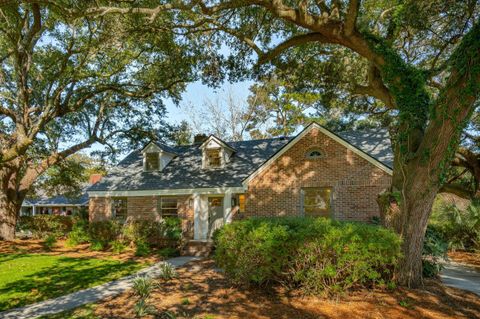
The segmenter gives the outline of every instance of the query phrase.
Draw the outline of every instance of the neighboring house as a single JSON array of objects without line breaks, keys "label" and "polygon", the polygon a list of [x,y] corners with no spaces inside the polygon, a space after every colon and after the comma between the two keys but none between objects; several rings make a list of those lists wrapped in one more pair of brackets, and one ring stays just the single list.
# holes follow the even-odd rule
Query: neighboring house
[{"label": "neighboring house", "polygon": [[128,217],[159,219],[166,216],[177,216],[182,219],[184,238],[188,240],[207,241],[215,229],[232,220],[254,216],[324,216],[342,220],[367,221],[380,214],[376,199],[378,194],[390,185],[393,159],[388,132],[381,130],[362,132],[344,132],[335,134],[313,122],[294,138],[278,138],[227,143],[214,136],[210,136],[201,144],[173,147],[151,142],[144,148],[131,153],[108,175],[88,190],[90,198],[89,208],[90,220],[94,221],[112,218],[123,220]]},{"label": "neighboring house", "polygon": [[42,214],[55,214],[70,215],[83,209],[88,211],[89,201],[89,197],[86,191],[90,186],[101,180],[102,176],[99,174],[92,174],[89,179],[89,182],[82,192],[81,196],[75,198],[71,198],[61,195],[47,198],[46,196],[38,199],[26,199],[23,201],[20,213],[21,216],[32,216]]},{"label": "neighboring house", "polygon": [[76,212],[82,209],[88,209],[89,201],[88,193],[84,192],[81,197],[73,199],[62,196],[57,196],[49,198],[35,199],[26,199],[22,204],[20,216],[30,216],[42,214],[54,214],[71,215]]}]

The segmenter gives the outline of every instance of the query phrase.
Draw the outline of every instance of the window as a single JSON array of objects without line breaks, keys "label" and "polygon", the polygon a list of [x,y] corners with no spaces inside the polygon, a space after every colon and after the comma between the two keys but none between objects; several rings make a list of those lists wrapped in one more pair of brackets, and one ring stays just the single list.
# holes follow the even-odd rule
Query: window
[{"label": "window", "polygon": [[112,203],[112,217],[119,220],[124,221],[127,217],[127,198],[113,198]]},{"label": "window", "polygon": [[158,211],[162,217],[177,217],[178,215],[178,201],[176,197],[160,197],[158,201]]},{"label": "window", "polygon": [[240,213],[244,213],[245,211],[245,196],[244,194],[240,194],[238,197],[238,201],[239,211]]},{"label": "window", "polygon": [[218,148],[214,149],[207,149],[206,152],[208,167],[216,168],[221,166],[221,162],[220,149]]},{"label": "window", "polygon": [[314,159],[323,158],[324,156],[323,152],[321,150],[317,149],[312,149],[306,152],[306,158],[310,159]]},{"label": "window", "polygon": [[305,216],[320,216],[329,217],[331,210],[331,188],[302,188],[303,198],[303,204],[304,212]]},{"label": "window", "polygon": [[146,153],[146,171],[158,171],[159,169],[159,153]]}]

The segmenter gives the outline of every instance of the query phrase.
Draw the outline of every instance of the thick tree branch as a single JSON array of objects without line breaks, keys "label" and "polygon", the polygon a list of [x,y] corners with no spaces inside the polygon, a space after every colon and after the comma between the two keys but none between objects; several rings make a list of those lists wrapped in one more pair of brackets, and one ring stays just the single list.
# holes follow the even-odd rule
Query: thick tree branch
[{"label": "thick tree branch", "polygon": [[345,20],[345,31],[344,31],[346,36],[350,36],[353,32],[355,30],[358,13],[361,1],[359,0],[350,0]]}]

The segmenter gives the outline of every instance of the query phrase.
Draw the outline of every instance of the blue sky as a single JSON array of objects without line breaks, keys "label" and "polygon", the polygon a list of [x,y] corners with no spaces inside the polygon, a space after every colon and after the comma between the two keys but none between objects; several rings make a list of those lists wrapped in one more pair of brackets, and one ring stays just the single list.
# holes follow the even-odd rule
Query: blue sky
[{"label": "blue sky", "polygon": [[186,103],[190,103],[194,105],[200,105],[207,99],[215,100],[215,97],[224,95],[228,91],[230,90],[234,92],[236,97],[245,101],[249,94],[249,88],[253,82],[249,81],[233,83],[225,82],[221,87],[214,89],[205,85],[200,82],[195,82],[188,85],[186,90],[182,96],[182,100],[180,103],[180,107],[176,105],[170,100],[166,100],[165,103],[167,107],[167,113],[168,122],[174,124],[178,123],[182,120],[188,120],[188,118],[181,106],[185,105]]}]

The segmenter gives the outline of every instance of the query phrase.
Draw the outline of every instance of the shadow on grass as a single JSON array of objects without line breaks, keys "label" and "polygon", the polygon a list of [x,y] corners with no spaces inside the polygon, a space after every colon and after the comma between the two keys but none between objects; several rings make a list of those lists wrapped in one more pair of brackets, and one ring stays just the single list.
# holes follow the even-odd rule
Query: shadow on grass
[{"label": "shadow on grass", "polygon": [[[20,279],[9,282],[3,285],[0,282],[0,295],[7,298],[0,298],[0,312],[11,308],[18,307],[32,303],[49,299],[94,286],[123,277],[137,270],[141,267],[138,263],[131,261],[122,262],[115,260],[109,260],[88,258],[76,258],[53,256],[49,256],[55,259],[51,264],[24,276]],[[28,261],[34,262],[36,257],[46,255],[19,255],[0,255],[0,263],[14,260],[20,258],[33,258]],[[22,267],[20,262],[17,267]]]}]

